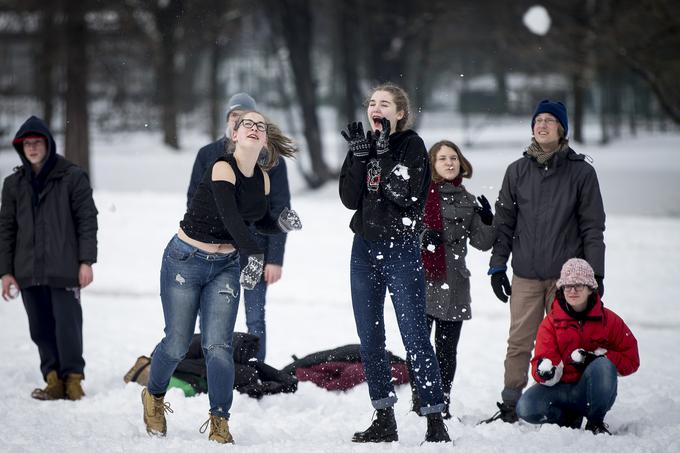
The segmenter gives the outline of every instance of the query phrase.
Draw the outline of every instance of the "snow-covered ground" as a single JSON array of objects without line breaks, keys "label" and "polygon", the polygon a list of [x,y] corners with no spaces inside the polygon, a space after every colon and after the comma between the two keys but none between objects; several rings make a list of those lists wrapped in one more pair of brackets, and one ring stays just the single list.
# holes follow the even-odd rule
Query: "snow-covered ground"
[{"label": "snow-covered ground", "polygon": [[[94,136],[93,177],[99,216],[99,261],[95,266],[95,282],[83,294],[87,397],[80,402],[42,402],[30,399],[31,389],[42,385],[36,349],[29,337],[26,316],[19,299],[0,305],[0,450],[7,452],[193,452],[235,448],[250,452],[432,451],[507,452],[557,451],[652,452],[680,452],[680,363],[675,357],[680,336],[680,308],[676,291],[680,267],[680,134],[630,138],[607,147],[574,146],[594,159],[607,209],[605,303],[624,318],[639,340],[641,367],[636,374],[619,380],[619,398],[606,420],[615,436],[594,436],[587,432],[522,424],[476,424],[493,413],[502,385],[503,363],[509,318],[507,306],[494,298],[486,274],[488,255],[472,249],[468,258],[472,276],[473,320],[465,323],[459,347],[459,364],[453,392],[453,412],[458,418],[447,423],[455,445],[422,445],[426,422],[408,411],[410,395],[406,387],[399,388],[396,413],[401,441],[392,445],[363,446],[350,443],[352,433],[369,425],[373,413],[365,383],[346,393],[332,393],[302,382],[296,394],[271,396],[258,401],[236,393],[230,423],[237,446],[213,445],[198,429],[208,415],[207,395],[187,399],[177,390],[171,390],[167,398],[175,412],[168,416],[168,437],[163,439],[148,438],[143,427],[139,385],[124,385],[122,377],[139,355],[148,354],[162,336],[163,320],[158,291],[160,259],[163,248],[176,229],[185,205],[185,190],[196,149],[206,140],[197,136],[184,136],[185,150],[173,153],[158,145],[158,135]],[[290,165],[294,207],[303,218],[304,230],[289,235],[283,279],[269,290],[267,362],[280,368],[291,361],[290,357],[358,341],[352,315],[349,290],[350,212],[341,206],[334,182],[315,192],[306,191],[294,165]],[[476,170],[467,188],[495,199],[506,165],[518,157],[529,134],[528,124],[505,125],[504,134],[476,135],[477,143],[489,143],[464,151]],[[404,356],[392,309],[387,303],[388,348]],[[422,129],[427,145],[443,137],[462,141],[443,126]],[[0,174],[6,175],[19,160],[12,151],[0,153]],[[337,143],[336,133],[324,136],[328,144]],[[242,312],[236,329],[246,330]]]}]

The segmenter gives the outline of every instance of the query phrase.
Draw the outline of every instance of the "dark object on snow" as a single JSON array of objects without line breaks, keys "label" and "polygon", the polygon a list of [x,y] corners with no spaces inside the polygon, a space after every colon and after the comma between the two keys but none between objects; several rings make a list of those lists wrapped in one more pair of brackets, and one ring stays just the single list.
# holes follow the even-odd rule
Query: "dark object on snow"
[{"label": "dark object on snow", "polygon": [[514,423],[518,421],[518,417],[516,413],[516,406],[507,402],[499,403],[496,403],[499,410],[493,415],[489,418],[481,421],[477,424],[486,423],[491,423],[499,419],[507,423]]},{"label": "dark object on snow", "polygon": [[[360,354],[360,344],[350,344],[333,349],[316,352],[299,359],[294,356],[295,361],[283,368],[282,372],[296,376],[299,381],[310,381],[327,390],[347,390],[361,383],[366,380]],[[409,382],[406,363],[403,359],[387,351],[390,361],[393,381],[397,386]]]},{"label": "dark object on snow", "polygon": [[[257,337],[245,333],[235,332],[233,338],[233,354],[235,365],[235,374],[234,389],[251,397],[258,399],[267,394],[288,393],[294,393],[297,389],[297,379],[289,375],[255,359],[259,346]],[[195,334],[185,357],[178,365],[174,373],[173,377],[189,384],[196,393],[207,393],[207,374],[203,352],[201,345],[201,334]],[[145,386],[148,381],[150,358],[141,356],[124,377],[125,382],[136,382]]]},{"label": "dark object on snow", "polygon": [[368,428],[364,431],[354,433],[352,440],[352,442],[358,443],[379,442],[389,442],[398,441],[398,435],[396,421],[394,415],[393,407],[391,407],[376,410],[377,417]]}]

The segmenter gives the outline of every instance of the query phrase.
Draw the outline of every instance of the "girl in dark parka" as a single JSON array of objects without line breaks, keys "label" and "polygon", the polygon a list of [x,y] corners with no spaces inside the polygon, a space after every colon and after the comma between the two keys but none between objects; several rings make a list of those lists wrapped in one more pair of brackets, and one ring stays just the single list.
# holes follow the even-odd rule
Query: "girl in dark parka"
[{"label": "girl in dark parka", "polygon": [[388,289],[395,308],[400,331],[408,356],[414,365],[416,385],[422,405],[420,411],[428,417],[427,441],[450,441],[441,416],[444,404],[439,367],[429,340],[425,311],[425,287],[418,236],[430,175],[429,163],[423,141],[414,131],[407,129],[410,113],[407,95],[401,88],[387,83],[374,89],[368,103],[367,113],[370,131],[364,135],[362,123],[351,123],[343,134],[350,147],[341,171],[339,191],[342,202],[346,207],[355,211],[350,227],[355,234],[351,257],[351,286],[354,315],[361,346],[361,354],[373,406],[377,411],[377,418],[367,430],[355,433],[352,442],[390,442],[398,439],[393,407],[397,400],[385,347],[384,300]]}]

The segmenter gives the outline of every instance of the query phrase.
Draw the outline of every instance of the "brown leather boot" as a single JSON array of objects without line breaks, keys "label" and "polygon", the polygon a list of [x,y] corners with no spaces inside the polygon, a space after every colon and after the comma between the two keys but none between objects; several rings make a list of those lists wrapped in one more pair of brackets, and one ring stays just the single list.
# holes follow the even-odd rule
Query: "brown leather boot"
[{"label": "brown leather boot", "polygon": [[143,386],[147,386],[150,373],[150,367],[151,359],[146,356],[139,356],[132,368],[125,374],[124,379],[124,383],[135,382]]},{"label": "brown leather boot", "polygon": [[173,412],[169,403],[164,402],[164,396],[159,396],[157,397],[148,392],[147,388],[144,388],[141,395],[143,404],[143,417],[147,433],[151,435],[165,436],[167,432],[167,425],[165,415],[166,412]]},{"label": "brown leather boot", "polygon": [[81,399],[85,394],[82,388],[81,381],[84,380],[84,374],[79,374],[74,373],[67,375],[65,382],[65,390],[66,396],[69,400],[76,401]]},{"label": "brown leather boot", "polygon": [[203,424],[199,430],[199,432],[204,433],[209,423],[210,425],[209,440],[224,444],[227,443],[233,444],[234,440],[229,430],[228,420],[224,417],[211,415],[210,413],[209,419]]},{"label": "brown leather boot", "polygon": [[46,378],[47,386],[43,389],[37,388],[32,391],[31,397],[38,400],[56,400],[65,398],[65,390],[64,381],[59,378],[56,371],[54,369],[47,374]]}]

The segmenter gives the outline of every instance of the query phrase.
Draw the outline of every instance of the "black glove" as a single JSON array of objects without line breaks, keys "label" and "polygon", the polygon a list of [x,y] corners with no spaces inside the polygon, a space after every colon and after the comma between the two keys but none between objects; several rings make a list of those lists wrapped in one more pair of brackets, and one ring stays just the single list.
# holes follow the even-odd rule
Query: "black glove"
[{"label": "black glove", "polygon": [[597,291],[601,299],[603,297],[604,291],[603,277],[599,276],[596,275],[595,278],[598,285]]},{"label": "black glove", "polygon": [[391,130],[390,123],[388,119],[383,117],[381,119],[382,129],[381,131],[375,130],[369,140],[371,139],[374,140],[377,157],[379,158],[389,153],[389,138]]},{"label": "black glove", "polygon": [[[546,381],[548,381],[554,378],[556,370],[556,367],[553,365],[547,370],[544,369],[548,366],[541,366],[545,359],[541,358],[537,365],[537,375]],[[551,364],[553,363],[548,360]]]},{"label": "black glove", "polygon": [[347,125],[347,132],[341,130],[341,134],[348,143],[350,152],[361,161],[365,163],[369,158],[369,153],[373,147],[371,140],[372,136],[369,130],[368,134],[364,134],[363,126],[361,122],[354,122]]},{"label": "black glove", "polygon": [[301,221],[296,211],[284,207],[281,213],[278,218],[278,223],[279,227],[282,231],[287,233],[296,230],[300,230],[302,227]]},{"label": "black glove", "polygon": [[482,222],[486,225],[492,225],[493,220],[494,216],[492,212],[490,204],[485,196],[481,194],[477,199],[482,207],[475,207],[474,210],[478,213],[480,217]]},{"label": "black glove", "polygon": [[508,298],[511,294],[511,286],[508,279],[505,271],[499,271],[491,275],[491,283],[493,290],[495,294],[498,299],[505,303],[508,301]]},{"label": "black glove", "polygon": [[264,265],[264,254],[249,255],[247,264],[242,268],[240,276],[240,284],[244,290],[251,290],[255,287],[262,277]]},{"label": "black glove", "polygon": [[435,246],[435,247],[443,243],[442,231],[440,231],[429,229],[425,229],[421,234],[421,248],[427,249],[429,245]]},{"label": "black glove", "polygon": [[585,369],[592,361],[596,359],[601,356],[586,350],[579,348],[572,351],[571,356],[571,364],[576,367]]}]

